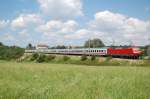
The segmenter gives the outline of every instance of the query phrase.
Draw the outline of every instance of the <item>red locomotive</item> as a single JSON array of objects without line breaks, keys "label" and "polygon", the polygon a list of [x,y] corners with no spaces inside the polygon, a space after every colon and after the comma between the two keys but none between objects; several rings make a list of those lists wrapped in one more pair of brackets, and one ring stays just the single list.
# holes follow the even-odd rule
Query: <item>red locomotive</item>
[{"label": "red locomotive", "polygon": [[141,49],[135,47],[132,47],[128,48],[108,48],[107,50],[107,54],[114,57],[125,58],[127,58],[138,59],[139,57],[142,53],[143,52],[139,50]]}]

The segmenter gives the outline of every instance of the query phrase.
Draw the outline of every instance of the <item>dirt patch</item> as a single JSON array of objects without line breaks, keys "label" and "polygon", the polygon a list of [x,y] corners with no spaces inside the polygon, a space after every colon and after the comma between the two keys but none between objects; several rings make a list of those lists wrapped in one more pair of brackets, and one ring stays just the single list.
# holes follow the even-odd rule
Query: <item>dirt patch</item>
[{"label": "dirt patch", "polygon": [[106,58],[100,57],[98,60],[98,62],[102,62],[106,61]]}]

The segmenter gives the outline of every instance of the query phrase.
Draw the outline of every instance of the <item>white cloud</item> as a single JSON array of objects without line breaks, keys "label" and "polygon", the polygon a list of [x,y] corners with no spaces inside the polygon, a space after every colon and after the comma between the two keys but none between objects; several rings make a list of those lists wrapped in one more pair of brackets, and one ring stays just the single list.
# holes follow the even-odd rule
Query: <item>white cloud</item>
[{"label": "white cloud", "polygon": [[30,36],[27,30],[23,30],[17,34],[21,35],[19,36],[25,37],[29,37]]},{"label": "white cloud", "polygon": [[[131,41],[135,44],[142,45],[148,43],[148,37],[150,37],[150,21],[144,21],[136,18],[130,17],[128,17],[122,14],[110,12],[111,11],[103,11],[95,14],[95,18],[89,22],[89,26],[90,30],[95,31],[99,31],[100,33],[104,33],[103,37],[104,36],[106,38],[110,37],[118,42],[115,42],[119,45],[120,44],[129,44],[129,41]],[[104,40],[107,42],[105,39]]]},{"label": "white cloud", "polygon": [[10,21],[8,20],[0,20],[0,28],[4,28],[8,26]]},{"label": "white cloud", "polygon": [[38,27],[38,31],[42,32],[44,35],[44,37],[46,37],[50,39],[55,41],[56,39],[61,41],[66,40],[68,40],[70,43],[73,39],[74,41],[75,42],[81,40],[83,41],[84,40],[95,38],[99,38],[101,39],[108,45],[112,44],[113,40],[115,40],[115,43],[118,45],[124,44],[128,44],[132,41],[134,44],[139,45],[144,45],[148,43],[148,39],[150,36],[150,31],[149,33],[150,27],[150,21],[146,21],[131,17],[126,16],[122,14],[110,12],[111,11],[104,11],[96,13],[94,19],[89,21],[87,25],[79,26],[79,25],[76,21],[72,20],[65,21],[55,20],[51,20],[46,23],[45,24]]},{"label": "white cloud", "polygon": [[68,34],[63,37],[66,39],[77,39],[75,40],[80,39],[87,38],[87,37],[90,33],[91,32],[85,29],[80,29],[76,31],[74,31],[76,32],[72,34]]},{"label": "white cloud", "polygon": [[65,22],[63,25],[61,30],[59,30],[63,33],[70,33],[74,32],[77,28],[78,27],[78,23],[77,22],[73,20],[68,20],[70,21]]},{"label": "white cloud", "polygon": [[[111,11],[103,11],[95,14],[93,19],[90,20],[81,26],[80,25],[79,23],[74,20],[63,20],[59,19],[51,20],[45,22],[40,15],[36,14],[22,14],[17,17],[13,20],[12,20],[10,25],[12,29],[19,30],[20,32],[17,31],[19,35],[18,34],[15,38],[19,38],[21,39],[25,37],[26,37],[24,41],[22,39],[22,42],[26,42],[28,39],[28,42],[46,42],[50,43],[67,42],[71,42],[75,43],[78,42],[80,43],[88,39],[97,38],[98,38],[102,39],[105,43],[109,45],[112,44],[113,39],[115,40],[117,45],[124,44],[129,44],[131,40],[134,44],[139,45],[146,45],[148,42],[148,38],[150,38],[150,21],[147,21],[136,18],[130,17],[122,14],[110,12]],[[52,2],[57,4],[56,1],[61,3],[66,2],[66,3],[71,2],[75,2],[75,0],[66,0],[62,1],[46,0],[40,0],[38,1],[42,4],[42,2],[48,2],[44,4],[48,7],[49,10],[49,3]],[[6,33],[5,35],[1,35],[2,40],[14,40],[14,38],[11,34]],[[3,20],[1,21],[0,22],[0,28],[2,28],[8,26],[10,22],[8,21]],[[33,35],[29,34],[29,32],[31,33],[32,31]],[[72,13],[76,13],[75,11],[73,12],[72,10]],[[63,8],[60,7],[64,12]],[[80,9],[81,13],[83,12]],[[60,12],[58,12],[59,14],[60,16]],[[80,0],[76,1],[79,2]],[[69,9],[68,7],[67,10]]]},{"label": "white cloud", "polygon": [[43,25],[40,25],[37,29],[37,31],[41,32],[47,35],[62,35],[72,33],[77,29],[78,25],[78,23],[77,22],[73,20],[69,20],[65,22],[58,20],[51,20],[49,21]]},{"label": "white cloud", "polygon": [[134,32],[139,33],[142,32],[140,33],[148,32],[148,30],[150,27],[150,22],[148,21],[143,21],[136,18],[130,18],[126,19],[124,24],[124,28],[128,34],[129,32],[136,33]]},{"label": "white cloud", "polygon": [[100,29],[101,31],[104,30],[104,31],[107,30],[105,31],[111,30],[118,29],[122,28],[119,26],[122,26],[124,23],[125,18],[126,20],[126,16],[116,13],[112,13],[108,11],[101,11],[103,12],[99,12],[95,14],[95,19],[90,22],[91,27],[95,29]]},{"label": "white cloud", "polygon": [[34,25],[43,23],[43,21],[39,15],[35,14],[20,14],[22,15],[18,15],[20,16],[15,19],[13,21],[12,19],[11,26],[14,30],[15,29],[21,28],[25,28],[34,24]]},{"label": "white cloud", "polygon": [[[51,20],[49,21],[44,24],[39,26],[36,30],[38,32],[42,33],[41,39],[43,39],[40,41],[45,41],[50,43],[48,44],[54,45],[61,44],[65,42],[70,42],[69,39],[65,38],[67,36],[65,35],[70,35],[75,33],[79,28],[79,25],[76,21],[72,20],[65,21],[59,20]],[[62,43],[59,43],[60,42]]]},{"label": "white cloud", "polygon": [[81,0],[38,0],[38,1],[40,5],[40,7],[43,13],[53,18],[54,19],[69,18],[70,18],[83,15],[82,10],[82,4]]}]

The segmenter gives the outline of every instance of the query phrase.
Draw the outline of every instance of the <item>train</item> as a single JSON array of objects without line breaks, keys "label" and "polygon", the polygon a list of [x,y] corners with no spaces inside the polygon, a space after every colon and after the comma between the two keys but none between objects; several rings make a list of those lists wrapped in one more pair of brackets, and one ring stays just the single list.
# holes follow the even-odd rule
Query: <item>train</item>
[{"label": "train", "polygon": [[139,59],[139,58],[142,54],[143,52],[137,47],[120,48],[105,47],[101,47],[103,48],[82,48],[66,49],[37,49],[29,50],[25,50],[25,53],[36,53],[51,54],[56,54],[71,55],[79,55],[82,56],[80,55],[94,56],[92,55],[99,56],[105,56],[103,57],[111,56],[115,58],[122,58],[135,59]]}]

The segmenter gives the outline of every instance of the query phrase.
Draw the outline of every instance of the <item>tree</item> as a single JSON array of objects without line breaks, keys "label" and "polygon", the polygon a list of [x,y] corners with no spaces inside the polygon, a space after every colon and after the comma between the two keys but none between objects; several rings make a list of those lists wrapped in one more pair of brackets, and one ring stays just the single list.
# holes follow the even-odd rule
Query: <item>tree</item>
[{"label": "tree", "polygon": [[92,48],[104,47],[105,46],[101,39],[96,38],[92,40],[90,40],[90,39],[85,42],[84,47],[89,48],[89,47]]},{"label": "tree", "polygon": [[39,55],[38,53],[34,53],[33,55],[32,53],[32,58],[29,60],[33,61],[37,59],[38,59]]},{"label": "tree", "polygon": [[147,54],[150,59],[150,45],[147,49]]},{"label": "tree", "polygon": [[34,48],[31,43],[29,43],[26,48],[27,49],[33,49]]},{"label": "tree", "polygon": [[91,61],[92,61],[96,60],[96,56],[94,55],[91,56]]},{"label": "tree", "polygon": [[3,46],[3,44],[4,43],[0,42],[0,46]]},{"label": "tree", "polygon": [[50,48],[53,49],[67,49],[67,47],[63,45],[57,45],[57,46]]},{"label": "tree", "polygon": [[45,62],[46,55],[40,55],[36,61],[39,63]]},{"label": "tree", "polygon": [[24,53],[24,49],[16,46],[15,47],[13,46],[6,46],[4,45],[0,47],[0,59],[5,60],[12,60],[20,58]]},{"label": "tree", "polygon": [[81,57],[81,61],[83,61],[87,60],[87,56],[86,55],[82,55]]}]

